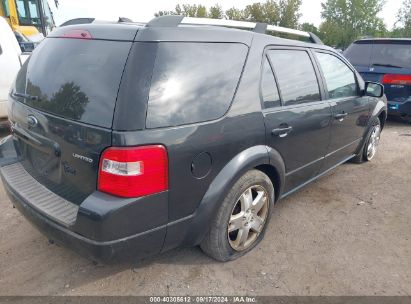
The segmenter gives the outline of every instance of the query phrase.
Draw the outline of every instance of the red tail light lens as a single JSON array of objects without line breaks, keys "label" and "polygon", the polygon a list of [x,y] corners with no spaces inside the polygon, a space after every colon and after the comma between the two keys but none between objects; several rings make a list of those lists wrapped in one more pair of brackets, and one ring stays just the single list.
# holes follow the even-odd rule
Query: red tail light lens
[{"label": "red tail light lens", "polygon": [[127,198],[144,196],[168,190],[168,156],[165,147],[160,145],[147,146],[128,148],[120,148],[114,147],[106,149],[102,154],[100,162],[98,181],[98,190],[104,192],[114,195]]},{"label": "red tail light lens", "polygon": [[407,75],[389,74],[385,74],[383,78],[383,84],[405,85],[411,85],[411,75]]}]

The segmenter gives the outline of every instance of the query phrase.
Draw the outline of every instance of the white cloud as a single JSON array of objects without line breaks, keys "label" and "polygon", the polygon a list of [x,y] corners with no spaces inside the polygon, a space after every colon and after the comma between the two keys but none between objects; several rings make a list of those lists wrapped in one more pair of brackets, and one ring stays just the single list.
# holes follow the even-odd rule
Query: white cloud
[{"label": "white cloud", "polygon": [[[202,4],[209,6],[219,3],[225,10],[234,6],[239,8],[243,8],[247,5],[259,1],[257,0],[223,0],[219,1],[215,0],[193,0],[189,1],[159,0],[140,1],[134,0],[59,0],[60,4],[58,11],[55,8],[54,3],[50,3],[55,15],[56,22],[58,25],[70,19],[82,17],[92,17],[103,20],[116,20],[120,17],[128,17],[135,21],[147,21],[153,18],[155,12],[162,10],[173,10],[178,3]],[[304,0],[301,11],[302,15],[301,22],[311,22],[318,26],[321,21],[321,3],[325,0]],[[386,5],[380,15],[385,21],[388,27],[392,28],[396,20],[395,16],[398,10],[402,0],[387,0]]]}]

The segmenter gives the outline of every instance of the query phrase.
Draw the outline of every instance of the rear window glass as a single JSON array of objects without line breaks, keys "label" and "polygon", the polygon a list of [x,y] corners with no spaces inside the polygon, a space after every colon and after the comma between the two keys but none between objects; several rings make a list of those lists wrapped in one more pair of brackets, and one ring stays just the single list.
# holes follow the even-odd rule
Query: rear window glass
[{"label": "rear window glass", "polygon": [[263,68],[261,87],[262,95],[265,109],[266,108],[270,108],[274,107],[282,105],[281,104],[278,89],[276,83],[271,67],[267,58],[266,56],[265,58]]},{"label": "rear window glass", "polygon": [[344,52],[344,56],[354,65],[361,65],[368,66],[370,62],[371,52],[372,48],[372,44],[368,43],[354,43]]},{"label": "rear window glass", "polygon": [[248,49],[245,45],[233,43],[185,43],[165,42],[159,44],[150,88],[146,126],[150,128],[173,126],[212,120],[223,116],[231,104],[243,67]]},{"label": "rear window glass", "polygon": [[408,43],[381,43],[377,41],[373,47],[371,65],[377,65],[397,67],[406,68],[411,68],[411,41]]},{"label": "rear window glass", "polygon": [[120,42],[95,40],[61,39],[50,38],[44,40],[35,51],[30,59],[27,77],[27,94],[38,96],[40,101],[31,101],[27,100],[27,104],[43,111],[67,118],[102,127],[111,127],[116,99],[122,74],[132,42]]}]

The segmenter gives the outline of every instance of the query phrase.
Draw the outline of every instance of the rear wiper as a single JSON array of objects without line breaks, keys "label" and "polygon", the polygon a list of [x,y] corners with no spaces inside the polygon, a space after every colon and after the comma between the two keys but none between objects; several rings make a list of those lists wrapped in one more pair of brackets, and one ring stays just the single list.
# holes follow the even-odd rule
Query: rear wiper
[{"label": "rear wiper", "polygon": [[12,95],[15,97],[19,97],[24,99],[28,99],[32,101],[38,101],[39,99],[39,97],[37,96],[21,93],[14,92]]},{"label": "rear wiper", "polygon": [[399,68],[403,68],[403,67],[390,64],[375,63],[371,65],[373,66],[377,66],[386,67]]}]

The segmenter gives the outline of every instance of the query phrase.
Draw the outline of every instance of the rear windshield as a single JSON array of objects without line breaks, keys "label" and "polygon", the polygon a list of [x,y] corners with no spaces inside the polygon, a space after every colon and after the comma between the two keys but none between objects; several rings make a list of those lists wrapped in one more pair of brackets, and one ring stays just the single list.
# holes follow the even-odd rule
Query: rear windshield
[{"label": "rear windshield", "polygon": [[174,126],[216,119],[224,115],[231,103],[243,68],[248,49],[246,45],[235,43],[185,43],[165,42],[159,44],[150,88],[146,124],[148,128]]},{"label": "rear windshield", "polygon": [[363,65],[368,66],[377,65],[391,67],[411,68],[411,41],[380,41],[371,41],[355,43],[350,46],[345,52],[344,54],[351,63],[355,65]]},{"label": "rear windshield", "polygon": [[372,54],[371,65],[385,65],[395,67],[407,68],[411,68],[411,41],[407,43],[386,43],[378,43],[376,42],[373,46],[373,50]]},{"label": "rear windshield", "polygon": [[38,101],[26,101],[29,106],[66,118],[102,127],[110,128],[112,124],[113,114],[121,77],[132,42],[120,42],[96,40],[64,39],[49,38],[43,41],[33,54],[28,65],[27,84],[26,94],[40,97]]},{"label": "rear windshield", "polygon": [[354,43],[349,46],[349,48],[344,52],[344,56],[354,65],[358,65],[369,66],[371,55],[372,48],[372,44],[368,43],[367,44],[363,43]]}]

